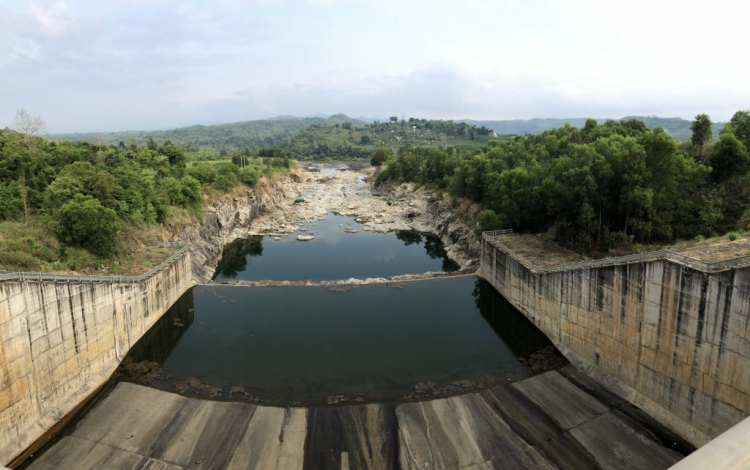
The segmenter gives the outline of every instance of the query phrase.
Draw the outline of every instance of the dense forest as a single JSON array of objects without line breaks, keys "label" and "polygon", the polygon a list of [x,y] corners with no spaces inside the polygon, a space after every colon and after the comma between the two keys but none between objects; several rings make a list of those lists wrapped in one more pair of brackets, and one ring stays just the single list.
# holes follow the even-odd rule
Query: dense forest
[{"label": "dense forest", "polygon": [[169,140],[158,145],[152,138],[143,146],[132,144],[109,145],[84,142],[53,141],[33,135],[33,129],[19,132],[6,129],[0,131],[0,269],[72,269],[83,257],[92,261],[116,256],[123,241],[122,229],[131,234],[143,228],[165,222],[173,211],[185,211],[200,216],[204,192],[228,192],[239,184],[254,185],[262,174],[286,169],[292,164],[287,158],[257,159],[241,153],[232,154],[231,160],[219,162],[196,162],[188,164],[185,152]]},{"label": "dense forest", "polygon": [[380,181],[391,179],[422,184],[482,203],[488,209],[479,216],[483,229],[506,228],[532,232],[551,232],[555,239],[564,245],[589,251],[606,250],[631,242],[651,242],[710,235],[747,227],[750,222],[750,180],[747,148],[750,144],[750,112],[740,110],[721,130],[717,141],[713,143],[713,126],[707,115],[698,115],[691,125],[691,142],[678,143],[662,129],[650,130],[641,120],[607,121],[603,125],[590,118],[580,130],[569,125],[537,135],[519,136],[500,141],[491,141],[482,149],[471,152],[459,149],[432,149],[420,147],[403,147],[396,154],[386,147],[372,154],[373,165],[386,164],[379,176]]}]

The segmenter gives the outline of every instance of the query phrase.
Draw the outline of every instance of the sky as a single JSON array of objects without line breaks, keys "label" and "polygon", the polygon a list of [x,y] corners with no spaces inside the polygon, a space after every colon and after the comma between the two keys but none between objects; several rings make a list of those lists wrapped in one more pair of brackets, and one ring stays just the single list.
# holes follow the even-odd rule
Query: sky
[{"label": "sky", "polygon": [[510,119],[587,117],[616,118],[631,115],[692,118],[699,113],[708,113],[714,121],[727,121],[738,109],[750,109],[750,62],[746,57],[750,2],[739,0],[627,0],[376,0],[0,0],[0,128],[11,125],[16,110],[22,108],[45,119],[48,133],[164,129],[188,125],[235,122],[284,115],[344,114],[384,119],[390,116],[454,119]]}]

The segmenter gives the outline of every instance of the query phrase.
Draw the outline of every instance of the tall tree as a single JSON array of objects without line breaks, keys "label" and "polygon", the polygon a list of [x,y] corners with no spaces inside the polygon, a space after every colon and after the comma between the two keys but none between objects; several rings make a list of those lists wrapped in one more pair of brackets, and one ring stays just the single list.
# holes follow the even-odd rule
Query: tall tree
[{"label": "tall tree", "polygon": [[38,149],[35,134],[41,133],[46,126],[44,121],[39,115],[33,115],[24,109],[17,109],[13,124],[13,128],[22,135],[25,144],[31,157],[24,159],[19,157],[17,160],[18,164],[18,182],[25,218],[28,221],[30,214],[30,210],[28,202],[28,191],[26,177],[30,170],[28,164],[34,160]]},{"label": "tall tree", "polygon": [[702,146],[710,142],[712,138],[712,123],[709,116],[706,114],[697,114],[690,127],[692,134],[691,141],[693,145]]},{"label": "tall tree", "polygon": [[737,138],[733,133],[728,131],[721,134],[719,142],[709,159],[709,163],[713,170],[711,174],[711,179],[715,182],[719,183],[725,181],[733,176],[746,172],[748,165],[748,156],[747,149]]},{"label": "tall tree", "polygon": [[746,148],[750,148],[750,111],[746,110],[736,111],[729,123],[733,126],[735,136],[744,144]]}]

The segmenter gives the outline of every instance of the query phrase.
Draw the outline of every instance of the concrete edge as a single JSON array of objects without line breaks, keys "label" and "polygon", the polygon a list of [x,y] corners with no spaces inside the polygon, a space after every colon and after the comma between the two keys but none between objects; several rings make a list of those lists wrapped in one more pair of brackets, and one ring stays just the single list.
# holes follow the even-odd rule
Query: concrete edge
[{"label": "concrete edge", "polygon": [[702,470],[706,469],[743,470],[750,468],[750,418],[747,418],[724,432],[713,440],[670,468],[670,470]]}]

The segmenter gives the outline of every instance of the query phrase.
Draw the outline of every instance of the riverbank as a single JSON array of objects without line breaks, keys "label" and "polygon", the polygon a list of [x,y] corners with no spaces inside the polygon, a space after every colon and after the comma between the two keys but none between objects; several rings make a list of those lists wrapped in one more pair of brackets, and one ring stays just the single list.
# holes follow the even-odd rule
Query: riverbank
[{"label": "riverbank", "polygon": [[[473,229],[471,210],[461,207],[454,211],[447,200],[433,195],[422,189],[416,190],[409,184],[373,187],[375,168],[339,165],[335,167],[308,164],[295,168],[288,176],[264,180],[253,190],[228,195],[208,202],[204,210],[203,224],[195,223],[176,228],[173,240],[193,245],[193,270],[195,283],[209,283],[221,258],[223,247],[232,241],[257,235],[264,235],[280,238],[289,236],[306,225],[324,219],[329,212],[351,217],[363,226],[362,230],[381,233],[400,230],[407,230],[434,234],[440,238],[450,259],[458,263],[460,272],[468,272],[476,269],[480,247]],[[465,220],[455,216],[459,212],[469,214]]]}]

